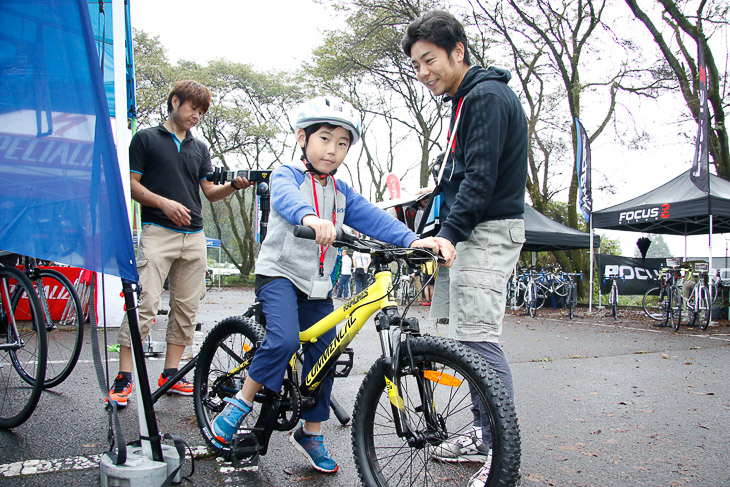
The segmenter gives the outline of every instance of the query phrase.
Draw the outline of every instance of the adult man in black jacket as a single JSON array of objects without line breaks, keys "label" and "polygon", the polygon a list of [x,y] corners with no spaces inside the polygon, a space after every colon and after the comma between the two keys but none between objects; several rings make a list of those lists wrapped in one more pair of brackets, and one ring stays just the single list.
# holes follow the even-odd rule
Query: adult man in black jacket
[{"label": "adult man in black jacket", "polygon": [[[524,200],[527,165],[527,126],[525,114],[516,95],[507,85],[511,75],[505,70],[470,65],[466,36],[463,26],[448,12],[430,11],[410,23],[402,42],[404,52],[410,57],[418,78],[435,96],[446,95],[453,105],[443,173],[439,184],[445,199],[440,209],[441,226],[436,237],[442,254],[453,267],[439,269],[430,316],[444,322],[448,318],[447,336],[460,340],[484,356],[500,377],[512,397],[513,392],[511,371],[499,343],[505,308],[506,279],[516,263],[524,240]],[[487,456],[480,441],[477,445],[457,444],[440,448],[435,455],[447,461],[464,461],[466,453]],[[475,418],[478,439],[491,446],[488,423]]]}]

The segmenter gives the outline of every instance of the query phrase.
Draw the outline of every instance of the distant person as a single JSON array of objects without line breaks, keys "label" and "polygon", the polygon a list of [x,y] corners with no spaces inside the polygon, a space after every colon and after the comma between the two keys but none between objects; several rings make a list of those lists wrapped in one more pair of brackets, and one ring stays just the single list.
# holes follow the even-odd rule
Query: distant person
[{"label": "distant person", "polygon": [[[225,399],[227,406],[213,421],[213,433],[222,446],[230,443],[247,415],[253,410],[255,395],[264,387],[275,393],[280,392],[288,362],[300,346],[299,332],[306,329],[333,311],[331,272],[336,262],[336,253],[331,246],[340,228],[345,225],[378,239],[400,246],[438,248],[432,239],[418,240],[416,235],[404,225],[354,191],[348,184],[333,177],[350,148],[360,138],[360,116],[350,104],[334,96],[315,98],[302,106],[295,125],[297,140],[303,152],[302,160],[281,166],[274,171],[271,178],[271,210],[267,238],[263,242],[255,270],[256,274],[255,290],[266,320],[266,336],[254,357],[242,388],[234,397]],[[332,375],[323,386],[321,396],[313,407],[302,411],[303,424],[290,436],[290,441],[316,470],[327,473],[335,473],[339,465],[331,458],[324,445],[320,424],[329,418]],[[301,375],[304,379],[337,333],[333,328],[305,347]],[[294,238],[293,231],[297,224],[315,229],[316,241]]]},{"label": "distant person", "polygon": [[[506,281],[518,258],[525,236],[523,219],[528,147],[526,118],[517,96],[507,85],[511,75],[503,69],[471,66],[465,30],[456,18],[447,12],[435,10],[424,13],[408,26],[402,41],[403,52],[410,58],[417,77],[436,97],[445,97],[453,103],[442,176],[439,183],[444,199],[439,214],[441,225],[435,238],[446,261],[453,264],[452,269],[441,269],[437,275],[431,317],[442,322],[448,320],[447,335],[464,343],[483,356],[497,373],[512,398],[513,382],[510,368],[499,342],[506,303]],[[431,453],[439,460],[455,462],[480,460],[487,463],[471,479],[469,486],[484,486],[489,472],[488,454],[492,439],[486,412],[473,408],[475,429],[472,435],[462,435],[458,441],[443,443]]]},{"label": "distant person", "polygon": [[353,254],[353,264],[354,268],[353,273],[355,285],[355,293],[358,294],[368,286],[368,269],[371,261],[370,254],[356,251]]},{"label": "distant person", "polygon": [[434,286],[434,279],[435,265],[433,261],[429,261],[421,265],[421,276],[423,291],[424,302],[422,303],[426,306],[430,306],[432,301],[433,292]]},{"label": "distant person", "polygon": [[[142,205],[142,226],[137,253],[137,265],[141,290],[137,310],[142,340],[146,338],[157,313],[165,279],[169,274],[170,306],[166,336],[166,354],[164,368],[158,379],[158,385],[162,385],[177,371],[185,347],[192,345],[196,323],[195,319],[201,298],[205,293],[205,275],[207,263],[206,239],[204,234],[200,188],[209,201],[217,201],[251,185],[246,179],[238,177],[227,185],[217,185],[206,180],[206,175],[212,171],[211,159],[207,147],[192,135],[191,130],[208,110],[211,100],[209,89],[196,81],[187,80],[178,82],[168,96],[168,119],[159,126],[138,131],[132,139],[129,148],[132,198]],[[132,390],[132,360],[129,324],[125,315],[118,338],[120,346],[119,371],[110,390],[110,398],[121,407],[126,406]],[[193,395],[193,385],[184,378],[174,384],[169,392],[184,395]]]},{"label": "distant person", "polygon": [[342,250],[341,266],[340,273],[339,287],[337,295],[337,298],[341,298],[348,299],[350,295],[350,282],[352,270],[352,258],[348,255],[346,250]]}]

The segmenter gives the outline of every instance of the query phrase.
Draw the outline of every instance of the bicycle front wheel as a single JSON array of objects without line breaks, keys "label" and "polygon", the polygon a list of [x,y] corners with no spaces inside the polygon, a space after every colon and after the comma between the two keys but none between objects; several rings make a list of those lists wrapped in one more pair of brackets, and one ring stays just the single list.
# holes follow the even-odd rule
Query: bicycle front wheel
[{"label": "bicycle front wheel", "polygon": [[[30,280],[21,272],[14,268],[0,266],[0,284],[3,288],[0,292],[2,299],[0,306],[0,379],[0,428],[11,428],[21,425],[30,417],[38,402],[43,389],[47,358],[46,330],[40,303]],[[29,377],[40,378],[29,382]]]},{"label": "bicycle front wheel", "polygon": [[[265,333],[262,327],[252,319],[237,316],[224,319],[209,333],[200,349],[195,371],[194,386],[194,408],[199,428],[206,443],[217,452],[225,457],[231,456],[231,444],[224,445],[215,438],[212,431],[212,424],[215,418],[225,407],[224,399],[233,397],[242,387],[248,373],[248,364],[252,360],[256,344],[264,339]],[[239,431],[250,430],[258,418],[258,409],[254,409],[246,418]]]},{"label": "bicycle front wheel", "polygon": [[669,306],[670,308],[669,313],[672,327],[675,332],[679,331],[680,326],[681,322],[682,306],[682,296],[678,287],[672,287],[671,291],[671,299],[669,302]]},{"label": "bicycle front wheel", "polygon": [[617,287],[613,286],[611,290],[610,300],[611,302],[612,312],[612,316],[615,320],[617,317],[618,293]]},{"label": "bicycle front wheel", "polygon": [[32,280],[39,298],[46,322],[48,349],[47,367],[44,384],[44,388],[51,388],[59,385],[71,374],[80,356],[83,339],[84,314],[80,299],[69,279],[59,272],[51,269],[44,269],[39,271],[38,275]]},{"label": "bicycle front wheel", "polygon": [[536,314],[538,307],[537,287],[535,283],[528,284],[526,304],[528,314],[534,318]]},{"label": "bicycle front wheel", "polygon": [[710,290],[706,287],[703,286],[699,289],[700,293],[700,310],[698,315],[699,321],[699,326],[702,331],[706,330],[710,324],[712,311],[712,303],[710,297]]},{"label": "bicycle front wheel", "polygon": [[[362,383],[355,404],[352,439],[354,457],[361,483],[370,486],[466,486],[473,475],[488,476],[486,483],[491,486],[515,486],[519,478],[520,454],[519,426],[511,399],[495,373],[481,357],[458,342],[441,338],[426,336],[410,340],[413,363],[403,354],[397,371],[400,382],[398,391],[385,381],[387,367],[382,357],[373,365]],[[446,459],[460,441],[470,441],[477,446],[477,454],[468,462]],[[408,433],[399,433],[396,424],[404,417],[401,430]],[[489,432],[491,430],[492,448],[487,452]]]}]

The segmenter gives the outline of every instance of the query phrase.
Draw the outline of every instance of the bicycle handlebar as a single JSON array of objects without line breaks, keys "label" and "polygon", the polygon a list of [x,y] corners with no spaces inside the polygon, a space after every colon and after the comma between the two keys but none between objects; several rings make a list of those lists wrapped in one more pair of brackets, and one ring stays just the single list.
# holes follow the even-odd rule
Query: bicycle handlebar
[{"label": "bicycle handlebar", "polygon": [[[332,244],[335,247],[346,247],[361,252],[384,257],[390,261],[394,261],[398,259],[403,259],[408,262],[419,263],[423,263],[430,260],[440,263],[446,262],[442,257],[425,248],[417,247],[407,248],[394,246],[375,240],[365,240],[347,233],[340,228],[337,231],[336,241]],[[296,225],[293,232],[296,237],[312,240],[316,239],[316,233],[313,228],[300,225]]]}]

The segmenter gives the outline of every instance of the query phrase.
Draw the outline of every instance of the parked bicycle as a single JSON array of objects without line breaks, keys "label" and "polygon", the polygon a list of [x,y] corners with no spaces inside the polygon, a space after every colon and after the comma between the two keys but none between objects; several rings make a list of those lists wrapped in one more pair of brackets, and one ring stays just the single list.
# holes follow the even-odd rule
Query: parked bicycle
[{"label": "parked bicycle", "polygon": [[46,371],[47,353],[46,326],[41,304],[30,280],[17,268],[0,266],[0,428],[12,428],[23,424],[32,414],[42,393]]},{"label": "parked bicycle", "polygon": [[702,262],[695,264],[694,272],[697,277],[697,281],[692,288],[689,298],[687,299],[686,306],[689,326],[693,326],[699,324],[700,329],[704,331],[708,328],[711,320],[712,308],[711,290],[708,284],[709,276],[707,263]]},{"label": "parked bicycle", "polygon": [[[57,270],[40,267],[36,259],[31,257],[24,257],[23,264],[23,272],[29,278],[38,297],[46,325],[46,336],[48,341],[47,366],[43,387],[47,389],[60,385],[72,372],[79,358],[83,344],[84,326],[84,315],[81,301],[71,281],[63,274]],[[27,380],[32,381],[35,377],[27,374]]]},{"label": "parked bicycle", "polygon": [[[300,342],[307,343],[343,321],[344,325],[307,377],[301,382],[298,374],[301,351],[293,356],[281,391],[262,391],[256,397],[254,410],[246,418],[230,444],[221,444],[213,435],[212,422],[225,406],[224,400],[236,394],[247,376],[248,368],[266,333],[263,321],[242,316],[227,317],[212,330],[201,347],[196,367],[194,402],[199,427],[207,444],[222,456],[252,464],[267,452],[270,436],[274,430],[287,431],[298,425],[302,409],[313,406],[323,379],[332,373],[335,377],[347,377],[352,367],[353,351],[347,347],[373,314],[383,354],[373,365],[364,379],[355,402],[352,431],[353,454],[360,479],[364,485],[465,485],[473,474],[489,468],[488,485],[514,486],[519,478],[520,450],[519,428],[511,399],[496,375],[484,359],[459,342],[421,334],[417,319],[406,317],[410,302],[401,315],[398,311],[389,263],[403,260],[415,266],[436,258],[429,251],[422,249],[398,248],[372,241],[367,241],[340,233],[334,245],[371,254],[375,282],[308,329],[300,333]],[[444,449],[461,439],[480,441],[478,433],[490,431],[493,445],[485,465],[433,461],[432,454],[438,449]],[[299,228],[297,234],[309,230]]]},{"label": "parked bicycle", "polygon": [[687,269],[682,269],[677,265],[672,265],[668,267],[668,280],[665,291],[666,295],[664,308],[663,325],[667,326],[671,325],[674,331],[678,331],[680,326],[682,310],[682,291],[679,285],[683,278],[687,279],[691,278]]},{"label": "parked bicycle", "polygon": [[653,320],[663,322],[666,313],[667,299],[668,291],[671,279],[669,274],[670,268],[662,268],[657,279],[659,285],[648,290],[644,295],[642,299],[642,307],[646,315]]},{"label": "parked bicycle", "polygon": [[617,274],[608,274],[604,276],[604,283],[611,281],[611,286],[608,297],[609,305],[611,309],[611,313],[615,320],[617,318],[617,313],[619,297],[618,286],[617,280],[622,278],[625,283],[625,278]]},{"label": "parked bicycle", "polygon": [[575,277],[579,277],[582,282],[583,277],[581,272],[573,273],[566,273],[564,272],[560,274],[562,279],[568,282],[567,287],[566,306],[568,309],[569,318],[571,319],[574,317],[575,309],[577,305],[577,284],[574,280]]}]

